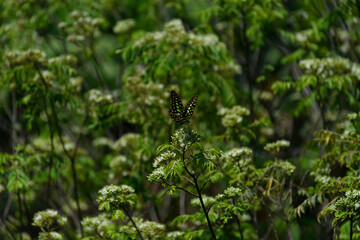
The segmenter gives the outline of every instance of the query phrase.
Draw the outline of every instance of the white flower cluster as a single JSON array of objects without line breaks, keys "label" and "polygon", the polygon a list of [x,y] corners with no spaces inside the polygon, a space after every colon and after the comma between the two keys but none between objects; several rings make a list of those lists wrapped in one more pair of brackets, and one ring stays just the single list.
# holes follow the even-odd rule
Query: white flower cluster
[{"label": "white flower cluster", "polygon": [[180,239],[184,234],[184,232],[178,231],[171,231],[173,232],[168,232],[167,235],[168,238],[171,239]]},{"label": "white flower cluster", "polygon": [[128,163],[128,160],[126,156],[124,155],[118,155],[112,159],[109,164],[109,165],[111,169],[115,169],[119,168],[125,164]]},{"label": "white flower cluster", "polygon": [[99,147],[106,146],[111,147],[113,143],[109,138],[104,137],[101,137],[94,139],[92,143],[94,147]]},{"label": "white flower cluster", "polygon": [[358,113],[351,113],[347,115],[347,119],[352,121],[358,119],[356,118],[360,118],[360,112]]},{"label": "white flower cluster", "polygon": [[180,19],[174,19],[165,24],[164,30],[170,35],[173,36],[183,36],[186,32],[182,22]]},{"label": "white flower cluster", "polygon": [[[142,79],[142,77],[145,73],[146,69],[138,67],[138,72],[133,75],[126,78],[125,87],[132,93],[134,100],[133,102],[141,106],[145,105],[150,106],[152,105],[161,108],[161,107],[165,108],[165,101],[163,100],[167,98],[168,91],[164,91],[165,85],[160,83],[150,82],[145,83]],[[137,106],[135,109],[139,109]]]},{"label": "white flower cluster", "polygon": [[346,197],[355,199],[359,198],[360,200],[360,190],[354,190],[350,191],[347,191],[345,194]]},{"label": "white flower cluster", "polygon": [[85,42],[86,38],[84,35],[69,34],[71,35],[67,36],[66,40],[71,43],[77,44]]},{"label": "white flower cluster", "polygon": [[[348,73],[351,69],[353,65],[352,64],[348,59],[337,57],[339,58],[331,58],[313,59],[309,59],[300,61],[299,66],[308,74],[314,75],[322,78],[326,78],[341,74]],[[355,68],[354,71],[356,71]]]},{"label": "white flower cluster", "polygon": [[148,33],[144,36],[136,41],[134,44],[135,47],[141,47],[149,43],[156,45],[160,45],[162,41],[166,41],[172,44],[178,45],[182,42],[186,32],[182,23],[180,19],[175,19],[165,24],[164,29],[162,32],[158,31],[150,33]]},{"label": "white flower cluster", "polygon": [[226,189],[225,189],[223,194],[218,194],[215,199],[216,199],[216,201],[220,202],[226,199],[236,198],[237,199],[242,196],[243,191],[239,188],[236,188],[231,186]]},{"label": "white flower cluster", "polygon": [[315,181],[321,183],[325,184],[330,182],[329,181],[331,180],[331,177],[329,176],[322,176],[324,175],[315,177]]},{"label": "white flower cluster", "polygon": [[91,89],[88,93],[88,100],[93,103],[103,103],[101,102],[108,103],[112,103],[113,100],[112,95],[103,93],[102,91],[95,89]]},{"label": "white flower cluster", "polygon": [[139,135],[139,134],[132,133],[129,133],[125,134],[120,138],[116,141],[114,143],[112,146],[112,149],[116,151],[119,151],[131,148],[131,149],[137,145],[140,136]]},{"label": "white flower cluster", "polygon": [[351,45],[350,43],[351,35],[349,31],[350,30],[345,30],[341,28],[334,28],[330,30],[330,32],[332,35],[332,37],[336,38],[338,41],[339,48],[343,53],[347,53],[350,49]]},{"label": "white flower cluster", "polygon": [[238,124],[242,122],[244,116],[246,116],[250,114],[250,111],[247,109],[241,106],[238,105],[231,108],[222,108],[218,111],[218,115],[223,116],[222,119],[222,123],[224,127],[230,128],[234,127]]},{"label": "white flower cluster", "polygon": [[195,34],[191,32],[187,36],[187,41],[189,44],[189,45],[198,47],[203,46],[205,46],[216,45],[219,41],[218,37],[214,34],[198,35]]},{"label": "white flower cluster", "polygon": [[71,77],[69,80],[69,82],[73,89],[77,92],[81,91],[81,87],[83,80],[83,78],[81,77]]},{"label": "white flower cluster", "polygon": [[117,205],[125,203],[129,203],[131,205],[126,199],[126,197],[127,197],[135,192],[135,190],[131,187],[127,185],[125,185],[117,186],[112,184],[104,187],[98,192],[99,195],[97,199],[97,202],[101,203],[107,201],[117,206]]},{"label": "white flower cluster", "polygon": [[358,80],[360,80],[360,65],[358,64],[353,63],[351,69],[351,75]]},{"label": "white flower cluster", "polygon": [[344,197],[335,202],[335,206],[336,210],[340,211],[353,212],[350,214],[358,214],[358,212],[360,209],[360,190],[352,190],[346,192]]},{"label": "white flower cluster", "polygon": [[236,161],[237,160],[241,159],[245,157],[250,157],[252,153],[252,150],[250,148],[244,147],[240,147],[242,148],[235,148],[229,151],[225,154],[227,157],[232,159]]},{"label": "white flower cluster", "polygon": [[272,153],[276,153],[280,152],[281,149],[286,148],[290,146],[290,142],[286,140],[279,140],[273,143],[271,143],[265,144],[267,145],[263,148],[267,151]]},{"label": "white flower cluster", "polygon": [[123,19],[125,20],[118,21],[115,26],[114,25],[113,31],[117,34],[125,33],[135,26],[135,20],[133,19]]},{"label": "white flower cluster", "polygon": [[156,45],[165,39],[166,39],[166,35],[165,32],[155,31],[157,32],[148,33],[144,36],[136,41],[133,45],[135,47],[141,47],[147,44],[147,43],[151,43]]},{"label": "white flower cluster", "polygon": [[49,64],[65,64],[72,65],[76,64],[77,60],[78,59],[74,56],[69,54],[67,55],[61,56],[50,58],[48,61]]},{"label": "white flower cluster", "polygon": [[43,229],[50,231],[52,229],[48,229],[51,225],[56,224],[59,226],[63,226],[67,222],[67,218],[60,215],[57,210],[49,209],[42,211],[36,213],[34,216],[32,225],[39,227]]},{"label": "white flower cluster", "polygon": [[289,176],[295,171],[296,167],[291,163],[287,161],[283,161],[275,163],[277,165],[281,168],[285,170],[283,171],[287,174],[285,175],[289,175]]},{"label": "white flower cluster", "polygon": [[231,186],[224,190],[224,193],[228,198],[239,197],[242,195],[242,190],[240,188],[236,188]]},{"label": "white flower cluster", "polygon": [[39,240],[61,240],[63,239],[61,234],[57,233],[59,232],[55,232],[51,231],[53,232],[41,232],[39,235]]},{"label": "white flower cluster", "polygon": [[140,231],[141,232],[149,239],[155,239],[155,238],[160,236],[164,233],[165,229],[165,225],[156,222],[148,221],[143,221],[145,222],[141,222],[138,227]]},{"label": "white flower cluster", "polygon": [[95,217],[85,217],[81,222],[84,227],[85,232],[91,233],[95,231],[96,231],[102,235],[103,233],[102,227],[106,226],[106,225],[108,221],[105,214],[102,214]]},{"label": "white flower cluster", "polygon": [[159,164],[160,164],[164,162],[166,163],[170,162],[170,161],[175,159],[176,155],[175,153],[168,150],[169,151],[166,151],[162,153],[156,157],[154,163],[153,162],[153,167],[155,167],[155,168],[159,166]]},{"label": "white flower cluster", "polygon": [[161,179],[165,177],[164,169],[161,165],[161,167],[157,168],[148,176],[148,180],[151,182],[155,182],[160,180]]},{"label": "white flower cluster", "polygon": [[55,78],[54,74],[51,72],[47,70],[43,70],[45,71],[41,71],[41,76],[38,72],[35,76],[34,75],[33,82],[39,84],[39,85],[43,85],[43,80],[47,86],[53,86],[53,82]]},{"label": "white flower cluster", "polygon": [[75,21],[74,23],[68,23],[62,22],[58,24],[58,28],[63,31],[67,31],[66,30],[70,33],[67,37],[67,41],[76,44],[84,43],[88,37],[90,39],[100,35],[100,33],[98,29],[99,26],[103,24],[104,20],[100,18],[91,18],[87,12],[74,11],[71,13],[71,17],[76,20]]},{"label": "white flower cluster", "polygon": [[86,30],[90,30],[85,28],[87,28],[99,26],[102,24],[103,24],[103,19],[99,18],[95,18],[89,17],[88,13],[86,12],[74,11],[69,15],[72,15],[70,16],[76,20],[76,21],[74,25],[79,29]]},{"label": "white flower cluster", "polygon": [[305,45],[310,39],[314,38],[314,35],[315,33],[313,29],[309,29],[307,30],[301,31],[296,33],[295,36],[295,41],[298,43],[302,45]]},{"label": "white flower cluster", "polygon": [[172,141],[172,145],[175,147],[179,147],[182,149],[186,149],[193,143],[200,141],[200,136],[196,131],[188,129],[185,130],[182,128],[178,130],[171,136]]},{"label": "white flower cluster", "polygon": [[35,63],[40,65],[44,65],[47,64],[46,54],[42,51],[37,49],[28,49],[30,50],[22,51],[15,51],[7,52],[4,54],[4,58],[7,63],[12,66],[16,66],[25,64],[30,63]]},{"label": "white flower cluster", "polygon": [[183,43],[186,43],[194,47],[199,47],[214,46],[220,43],[217,35],[213,34],[206,34],[202,35],[191,32],[187,33],[181,20],[179,19],[174,19],[165,24],[163,31],[159,31],[148,33],[144,36],[136,41],[134,44],[135,47],[141,47],[147,44],[151,44],[158,45],[162,44],[163,41],[174,46],[179,46]]},{"label": "white flower cluster", "polygon": [[213,69],[218,72],[225,73],[223,74],[228,74],[229,72],[233,74],[240,74],[241,72],[241,66],[237,64],[233,61],[229,60],[231,61],[223,62],[221,64],[217,64],[213,66]]}]

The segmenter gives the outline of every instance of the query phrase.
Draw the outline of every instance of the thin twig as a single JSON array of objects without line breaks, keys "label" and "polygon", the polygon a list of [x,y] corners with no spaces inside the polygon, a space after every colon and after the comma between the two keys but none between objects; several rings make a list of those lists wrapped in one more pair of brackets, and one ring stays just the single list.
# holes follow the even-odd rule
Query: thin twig
[{"label": "thin twig", "polygon": [[132,223],[138,234],[140,238],[140,239],[144,240],[143,239],[142,235],[136,224],[128,212],[128,210],[127,212],[124,208],[123,210],[128,217]]},{"label": "thin twig", "polygon": [[183,188],[176,185],[170,184],[163,179],[161,179],[163,183],[170,187],[174,187],[183,191],[189,194],[190,195],[195,196],[193,197],[197,197],[199,196]]}]

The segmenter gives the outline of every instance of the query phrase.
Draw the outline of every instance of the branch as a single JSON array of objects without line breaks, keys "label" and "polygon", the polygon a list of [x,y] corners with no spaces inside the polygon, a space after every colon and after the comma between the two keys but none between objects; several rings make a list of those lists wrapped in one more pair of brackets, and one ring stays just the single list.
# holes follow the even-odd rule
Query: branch
[{"label": "branch", "polygon": [[170,187],[174,187],[183,191],[187,193],[192,196],[197,197],[199,196],[183,188],[176,185],[174,185],[170,184],[163,179],[161,179],[163,183]]},{"label": "branch", "polygon": [[207,183],[212,180],[208,179],[204,182],[204,183],[200,190],[201,193]]},{"label": "branch", "polygon": [[192,184],[195,185],[195,183],[186,177],[184,176],[182,176],[182,177]]}]

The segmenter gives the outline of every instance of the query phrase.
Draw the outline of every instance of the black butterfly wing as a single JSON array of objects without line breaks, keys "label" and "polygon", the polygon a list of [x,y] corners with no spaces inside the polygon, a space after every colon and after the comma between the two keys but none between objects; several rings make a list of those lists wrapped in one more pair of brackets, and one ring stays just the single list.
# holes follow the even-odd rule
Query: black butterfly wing
[{"label": "black butterfly wing", "polygon": [[169,114],[172,119],[177,122],[181,121],[181,117],[183,112],[183,105],[179,96],[176,92],[172,90],[171,93],[171,106],[169,112]]},{"label": "black butterfly wing", "polygon": [[196,93],[188,103],[185,107],[184,110],[181,115],[181,122],[186,124],[187,122],[188,124],[189,120],[193,114],[194,110],[195,109],[198,97],[198,93]]}]

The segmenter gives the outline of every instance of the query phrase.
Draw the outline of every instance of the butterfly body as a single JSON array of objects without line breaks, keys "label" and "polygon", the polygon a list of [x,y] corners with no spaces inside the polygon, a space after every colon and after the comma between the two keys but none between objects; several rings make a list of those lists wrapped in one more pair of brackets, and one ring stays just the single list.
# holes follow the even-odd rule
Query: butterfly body
[{"label": "butterfly body", "polygon": [[185,125],[190,123],[190,119],[192,115],[196,105],[198,97],[198,96],[197,92],[188,103],[185,107],[183,105],[179,96],[176,92],[172,90],[171,93],[171,107],[169,111],[169,114],[172,119],[177,123],[182,124],[180,125]]}]

